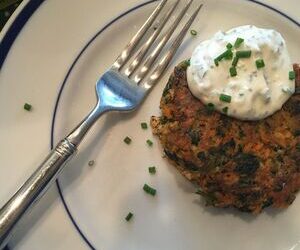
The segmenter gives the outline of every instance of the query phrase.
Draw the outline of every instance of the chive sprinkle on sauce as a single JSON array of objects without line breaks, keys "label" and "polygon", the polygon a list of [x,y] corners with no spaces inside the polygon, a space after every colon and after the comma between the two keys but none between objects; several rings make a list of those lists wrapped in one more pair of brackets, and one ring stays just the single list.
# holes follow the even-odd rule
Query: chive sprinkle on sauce
[{"label": "chive sprinkle on sauce", "polygon": [[132,140],[130,137],[126,136],[123,141],[127,144],[130,144]]},{"label": "chive sprinkle on sauce", "polygon": [[142,130],[143,129],[147,129],[148,127],[147,123],[146,122],[142,122],[141,125]]},{"label": "chive sprinkle on sauce", "polygon": [[236,52],[236,56],[239,58],[250,58],[251,56],[251,50],[246,50],[242,51],[238,51]]},{"label": "chive sprinkle on sauce", "polygon": [[231,96],[225,94],[221,94],[219,98],[220,101],[230,103],[231,101]]},{"label": "chive sprinkle on sauce", "polygon": [[252,54],[251,50],[240,50],[236,52],[236,56],[239,58],[250,58],[251,56],[251,52]]},{"label": "chive sprinkle on sauce", "polygon": [[236,48],[239,48],[240,46],[244,41],[244,39],[242,38],[237,38],[234,44],[235,49]]},{"label": "chive sprinkle on sauce", "polygon": [[233,52],[230,50],[229,49],[230,52],[223,58],[226,60],[232,60],[233,56]]},{"label": "chive sprinkle on sauce", "polygon": [[215,105],[213,103],[209,103],[206,105],[208,110],[211,111],[213,111],[215,109]]},{"label": "chive sprinkle on sauce", "polygon": [[239,59],[236,55],[233,59],[232,64],[233,67],[236,67]]},{"label": "chive sprinkle on sauce", "polygon": [[230,76],[233,77],[237,76],[237,71],[235,67],[230,67],[229,73],[230,71]]},{"label": "chive sprinkle on sauce", "polygon": [[232,49],[233,47],[234,46],[230,43],[229,42],[226,46],[227,49]]},{"label": "chive sprinkle on sauce", "polygon": [[129,212],[125,218],[126,221],[130,221],[132,218],[133,217],[133,213]]},{"label": "chive sprinkle on sauce", "polygon": [[215,112],[215,105],[213,103],[209,103],[205,106],[208,113],[208,114],[212,114],[213,112],[214,110]]},{"label": "chive sprinkle on sauce", "polygon": [[192,36],[196,36],[197,35],[197,31],[192,29],[190,32]]},{"label": "chive sprinkle on sauce", "polygon": [[217,59],[214,59],[214,62],[216,66],[219,66],[219,63]]},{"label": "chive sprinkle on sauce", "polygon": [[150,167],[149,166],[148,170],[150,174],[155,174],[156,172],[156,167],[154,166]]},{"label": "chive sprinkle on sauce", "polygon": [[227,58],[226,59],[231,57],[232,59],[233,53],[231,49],[229,49],[227,50],[221,54],[216,58],[215,59],[215,63],[217,66],[216,61],[218,62],[222,60],[223,58]]},{"label": "chive sprinkle on sauce", "polygon": [[265,67],[265,64],[263,59],[257,59],[255,63],[256,63],[257,70],[258,69]]},{"label": "chive sprinkle on sauce", "polygon": [[156,189],[153,188],[146,184],[144,184],[143,189],[145,192],[153,196],[157,195],[156,194]]},{"label": "chive sprinkle on sauce", "polygon": [[24,108],[26,111],[30,111],[32,109],[32,105],[27,103],[24,104]]},{"label": "chive sprinkle on sauce", "polygon": [[228,107],[225,107],[222,109],[223,113],[227,114],[228,112]]}]

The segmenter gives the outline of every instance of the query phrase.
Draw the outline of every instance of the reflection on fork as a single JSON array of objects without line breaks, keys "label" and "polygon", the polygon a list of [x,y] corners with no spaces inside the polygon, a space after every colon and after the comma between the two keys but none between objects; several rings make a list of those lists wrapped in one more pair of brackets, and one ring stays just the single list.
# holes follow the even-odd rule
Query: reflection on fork
[{"label": "reflection on fork", "polygon": [[[95,108],[90,114],[67,138],[73,144],[77,146],[91,126],[104,112],[113,110],[124,111],[129,111],[135,109],[142,101],[150,90],[161,76],[176,52],[189,28],[203,5],[201,3],[175,38],[172,44],[160,61],[154,66],[155,61],[169,40],[193,1],[191,0],[185,5],[167,31],[154,48],[148,57],[144,59],[147,52],[148,52],[181,0],[177,0],[170,8],[164,17],[160,20],[160,24],[152,33],[146,42],[139,48],[134,55],[134,51],[165,5],[168,0],[163,0],[157,7],[140,29],[121,53],[108,71],[100,78],[96,84],[96,91],[98,98],[98,102]],[[126,68],[126,64],[131,58],[132,60]],[[150,69],[154,70],[148,76]],[[133,76],[134,71],[138,72]]]}]

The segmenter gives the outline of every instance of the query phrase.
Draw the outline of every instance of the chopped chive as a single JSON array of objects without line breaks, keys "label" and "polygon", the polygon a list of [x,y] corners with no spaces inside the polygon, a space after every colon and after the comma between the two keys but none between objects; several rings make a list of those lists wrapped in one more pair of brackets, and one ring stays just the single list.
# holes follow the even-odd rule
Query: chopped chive
[{"label": "chopped chive", "polygon": [[146,144],[147,142],[148,146],[152,146],[153,144],[153,142],[149,139],[147,139]]},{"label": "chopped chive", "polygon": [[236,52],[236,56],[239,58],[247,58],[251,57],[251,50],[247,50],[243,51],[238,51]]},{"label": "chopped chive", "polygon": [[229,53],[223,58],[226,60],[232,60],[233,56],[233,54],[231,50],[230,49],[231,53]]},{"label": "chopped chive", "polygon": [[236,67],[239,59],[236,55],[233,59],[232,64],[233,67]]},{"label": "chopped chive", "polygon": [[221,94],[219,98],[219,100],[225,102],[230,103],[231,101],[231,96],[225,94]]},{"label": "chopped chive", "polygon": [[192,36],[196,36],[197,35],[197,31],[195,30],[191,30],[190,32]]},{"label": "chopped chive", "polygon": [[126,136],[123,141],[127,144],[130,144],[132,140],[130,137]]},{"label": "chopped chive", "polygon": [[88,166],[93,166],[95,162],[94,160],[90,160],[88,163]]},{"label": "chopped chive", "polygon": [[24,109],[28,111],[30,111],[32,107],[33,106],[27,103],[24,104]]},{"label": "chopped chive", "polygon": [[190,59],[186,60],[182,62],[182,66],[185,70],[186,69],[190,66]]},{"label": "chopped chive", "polygon": [[228,49],[225,56],[223,57],[227,59],[228,58],[232,59],[233,55],[233,54],[232,50]]},{"label": "chopped chive", "polygon": [[212,114],[212,113],[215,109],[215,105],[212,103],[208,103],[206,106],[206,107],[208,114]]},{"label": "chopped chive", "polygon": [[221,54],[217,57],[215,59],[215,63],[217,66],[216,61],[218,62],[222,60],[224,58],[228,58],[232,56],[233,54],[232,50],[229,49],[227,50]]},{"label": "chopped chive", "polygon": [[256,61],[256,65],[257,69],[262,68],[265,66],[264,60],[262,59],[257,59]]},{"label": "chopped chive", "polygon": [[155,174],[156,172],[156,167],[154,166],[150,167],[149,166],[148,170],[150,174]]},{"label": "chopped chive", "polygon": [[148,127],[147,123],[146,122],[142,122],[141,125],[142,130],[143,129],[147,129]]},{"label": "chopped chive", "polygon": [[126,221],[132,220],[130,219],[133,217],[133,213],[129,212],[127,216],[125,218]]},{"label": "chopped chive", "polygon": [[296,77],[295,71],[290,71],[289,74],[289,78],[290,80],[294,80]]},{"label": "chopped chive", "polygon": [[229,42],[226,46],[227,49],[232,49],[233,45],[230,43]]},{"label": "chopped chive", "polygon": [[212,111],[213,109],[214,111],[214,107],[215,107],[213,103],[208,103],[207,105],[207,109]]},{"label": "chopped chive", "polygon": [[217,59],[214,59],[214,62],[216,66],[219,66],[219,64]]},{"label": "chopped chive", "polygon": [[240,47],[240,46],[244,41],[245,40],[241,38],[237,38],[234,44],[235,49],[236,48]]},{"label": "chopped chive", "polygon": [[144,184],[143,189],[145,192],[153,196],[157,195],[156,194],[156,189],[153,188],[146,184]]},{"label": "chopped chive", "polygon": [[223,113],[227,114],[228,112],[228,107],[225,107],[222,109]]},{"label": "chopped chive", "polygon": [[229,69],[230,73],[230,76],[233,77],[237,75],[237,71],[235,67],[230,67],[230,71]]}]

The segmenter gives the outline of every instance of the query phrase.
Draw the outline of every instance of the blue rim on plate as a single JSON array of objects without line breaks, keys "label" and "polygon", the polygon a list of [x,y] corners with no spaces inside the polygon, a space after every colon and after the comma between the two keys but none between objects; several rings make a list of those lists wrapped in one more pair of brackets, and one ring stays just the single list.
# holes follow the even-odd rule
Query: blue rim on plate
[{"label": "blue rim on plate", "polygon": [[[0,44],[0,69],[1,69],[10,50],[10,49],[18,35],[29,19],[33,14],[45,0],[29,0],[27,4],[23,8],[18,15],[17,15],[4,36]],[[159,0],[151,0],[140,4],[122,13],[113,19],[109,22],[96,33],[86,44],[80,51],[71,65],[62,83],[57,96],[54,107],[51,126],[51,138],[50,140],[52,149],[54,145],[54,134],[55,120],[60,98],[68,78],[72,71],[75,65],[82,55],[92,42],[108,28],[117,21],[123,17],[134,11],[154,2]],[[57,179],[56,183],[61,200],[68,215],[74,226],[81,237],[91,249],[96,249],[81,230],[76,221],[71,213],[69,208],[64,198],[62,189]],[[294,19],[283,12],[267,4],[260,2],[256,0],[243,0],[259,5],[268,9],[282,16],[296,25],[296,26],[300,27],[300,23]],[[7,247],[3,250],[7,250],[10,248]]]}]

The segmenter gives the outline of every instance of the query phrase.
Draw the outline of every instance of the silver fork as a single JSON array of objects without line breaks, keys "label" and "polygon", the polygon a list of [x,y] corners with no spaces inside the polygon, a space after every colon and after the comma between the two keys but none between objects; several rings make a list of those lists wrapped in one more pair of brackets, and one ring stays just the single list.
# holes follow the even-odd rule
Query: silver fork
[{"label": "silver fork", "polygon": [[[65,138],[53,149],[43,162],[31,176],[12,197],[0,210],[0,249],[6,245],[13,230],[21,218],[30,207],[43,195],[47,188],[56,178],[63,168],[65,164],[77,150],[78,146],[86,134],[103,113],[110,111],[131,111],[138,107],[161,76],[182,42],[185,35],[201,8],[202,4],[196,9],[174,40],[172,44],[160,61],[153,66],[158,56],[166,44],[170,39],[175,30],[190,6],[193,0],[190,0],[179,13],[174,21],[147,58],[144,59],[146,54],[154,43],[180,1],[178,0],[171,6],[160,22],[158,28],[154,30],[146,42],[135,52],[136,47],[157,18],[158,15],[166,4],[167,0],[162,0],[156,8],[122,52],[113,64],[110,69],[102,75],[96,84],[97,103],[95,107],[83,121]],[[122,71],[129,59],[133,59],[129,66]],[[138,71],[137,72],[133,78],[134,71]],[[149,72],[152,68],[153,72]]]}]

